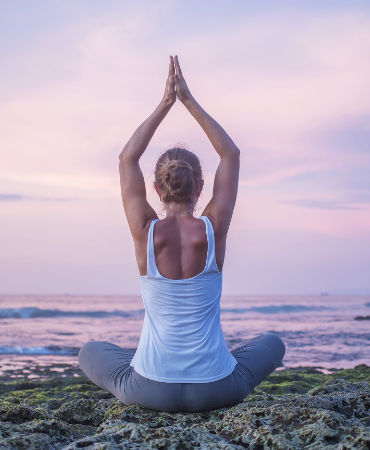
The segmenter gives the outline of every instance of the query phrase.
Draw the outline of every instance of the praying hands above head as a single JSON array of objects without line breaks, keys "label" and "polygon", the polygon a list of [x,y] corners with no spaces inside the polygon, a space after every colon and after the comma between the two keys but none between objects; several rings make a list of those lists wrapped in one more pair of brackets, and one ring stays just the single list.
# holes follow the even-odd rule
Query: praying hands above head
[{"label": "praying hands above head", "polygon": [[183,103],[193,98],[182,74],[177,55],[176,54],[174,58],[170,55],[170,60],[168,76],[166,83],[165,92],[163,98],[164,103],[170,105],[174,104],[177,98]]}]

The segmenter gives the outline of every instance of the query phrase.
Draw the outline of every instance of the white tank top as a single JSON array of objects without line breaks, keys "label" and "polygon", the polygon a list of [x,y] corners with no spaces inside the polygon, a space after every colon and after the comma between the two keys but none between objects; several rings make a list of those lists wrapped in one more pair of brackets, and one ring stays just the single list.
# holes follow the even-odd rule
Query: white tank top
[{"label": "white tank top", "polygon": [[153,240],[154,225],[160,219],[154,219],[149,226],[147,252],[147,275],[140,277],[141,290],[145,313],[142,331],[137,350],[130,364],[142,376],[157,381],[173,383],[200,383],[216,381],[231,374],[237,362],[228,349],[223,334],[220,321],[220,300],[222,289],[222,274],[216,265],[214,230],[207,216],[199,216],[205,223],[208,243],[207,260],[203,271],[194,277],[174,280],[162,276],[156,268]]}]

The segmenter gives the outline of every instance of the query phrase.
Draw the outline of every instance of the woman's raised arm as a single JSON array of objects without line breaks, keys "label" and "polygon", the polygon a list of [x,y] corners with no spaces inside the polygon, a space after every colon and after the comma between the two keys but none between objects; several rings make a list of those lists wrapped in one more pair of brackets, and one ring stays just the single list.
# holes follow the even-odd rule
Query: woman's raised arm
[{"label": "woman's raised arm", "polygon": [[240,163],[240,151],[226,132],[196,101],[190,92],[185,81],[176,55],[174,59],[175,67],[176,71],[175,75],[176,91],[178,97],[205,132],[211,143],[220,157],[220,161],[215,176],[212,198],[204,210],[202,214],[212,218],[219,236],[227,233],[229,227],[235,204],[237,195]]},{"label": "woman's raised arm", "polygon": [[139,164],[139,160],[147,147],[154,133],[176,100],[173,57],[170,57],[170,62],[169,71],[164,94],[162,100],[155,110],[136,130],[124,147],[119,156],[119,167],[121,191],[122,200],[125,212],[132,236],[139,237],[149,220],[157,217],[155,210],[147,203],[144,178]]}]

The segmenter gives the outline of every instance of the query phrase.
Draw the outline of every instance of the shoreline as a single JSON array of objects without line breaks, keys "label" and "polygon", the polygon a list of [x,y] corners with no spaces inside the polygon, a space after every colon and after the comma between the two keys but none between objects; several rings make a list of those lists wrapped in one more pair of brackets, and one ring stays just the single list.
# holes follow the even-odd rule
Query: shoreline
[{"label": "shoreline", "polygon": [[[42,373],[45,372],[45,377],[49,377],[48,368],[54,367],[54,371],[53,375],[57,376],[61,371],[63,377],[63,370],[66,372],[65,376],[69,376],[74,372],[76,376],[80,376],[81,372],[78,365],[77,356],[72,357],[63,355],[37,355],[37,356],[21,354],[0,354],[0,382],[10,378],[26,378],[30,379],[42,377]],[[314,369],[326,374],[331,374],[340,370],[352,369],[359,365],[367,365],[363,360],[358,361],[354,361],[353,364],[348,364],[348,362],[340,367],[326,367],[330,364],[322,365],[304,364],[300,363],[278,367],[275,371],[281,371],[289,369]]]},{"label": "shoreline", "polygon": [[336,369],[332,374],[325,374],[314,367],[277,368],[240,403],[232,407],[199,413],[171,413],[154,411],[137,405],[126,406],[108,392],[101,389],[90,381],[79,368],[62,362],[52,364],[38,365],[23,373],[18,369],[10,369],[0,379],[0,448],[28,448],[73,449],[83,447],[104,449],[127,448],[173,448],[212,447],[234,449],[279,448],[283,449],[316,448],[366,449],[370,443],[368,407],[370,403],[370,367],[363,364],[350,369]]}]

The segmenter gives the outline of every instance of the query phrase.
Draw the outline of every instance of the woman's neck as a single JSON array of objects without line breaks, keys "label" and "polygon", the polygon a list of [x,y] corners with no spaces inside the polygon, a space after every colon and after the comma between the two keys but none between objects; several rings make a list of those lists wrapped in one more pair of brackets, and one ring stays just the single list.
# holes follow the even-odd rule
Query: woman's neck
[{"label": "woman's neck", "polygon": [[194,207],[193,203],[185,204],[181,204],[173,202],[169,202],[171,203],[166,203],[164,206],[166,217],[181,216],[193,217],[193,213]]}]

